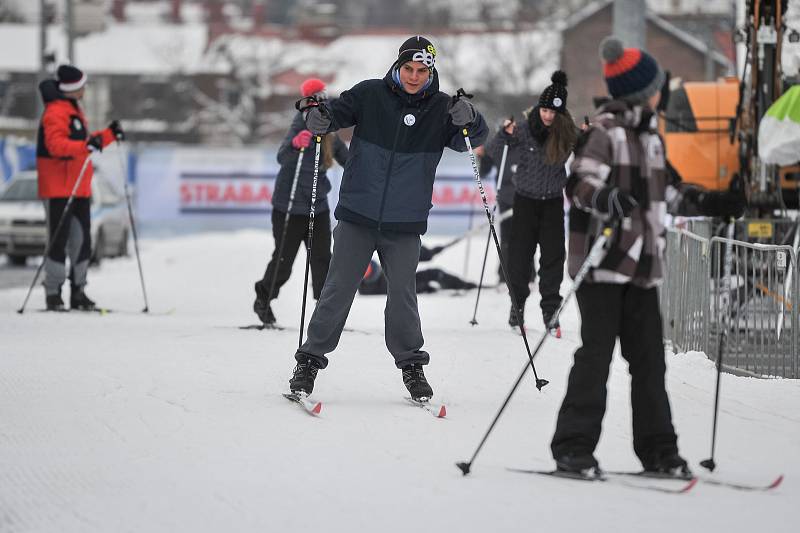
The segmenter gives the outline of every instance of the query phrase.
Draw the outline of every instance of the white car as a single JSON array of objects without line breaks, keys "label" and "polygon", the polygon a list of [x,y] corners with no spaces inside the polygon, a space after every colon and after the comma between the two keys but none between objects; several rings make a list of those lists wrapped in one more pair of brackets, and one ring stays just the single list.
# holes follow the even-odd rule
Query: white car
[{"label": "white car", "polygon": [[[47,245],[47,234],[45,208],[42,200],[38,198],[37,175],[35,171],[27,171],[14,175],[0,195],[0,253],[6,253],[10,264],[24,265],[28,256],[42,255]],[[124,196],[117,193],[109,183],[96,172],[92,180],[91,223],[92,251],[92,262],[97,263],[101,258],[127,255],[128,246],[129,226],[127,208]]]}]

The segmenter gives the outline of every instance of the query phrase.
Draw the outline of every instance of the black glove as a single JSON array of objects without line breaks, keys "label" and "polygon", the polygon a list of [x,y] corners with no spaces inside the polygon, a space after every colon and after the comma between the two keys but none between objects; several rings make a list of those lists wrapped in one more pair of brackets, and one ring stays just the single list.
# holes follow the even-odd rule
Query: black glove
[{"label": "black glove", "polygon": [[323,111],[319,104],[308,109],[305,114],[305,121],[307,129],[315,135],[323,135],[327,133],[331,125],[331,121],[329,113]]},{"label": "black glove", "polygon": [[606,186],[595,193],[592,201],[592,205],[594,209],[602,213],[607,214],[613,219],[617,219],[626,218],[630,215],[634,208],[638,206],[638,202],[630,195],[613,186]]},{"label": "black glove", "polygon": [[473,122],[476,117],[476,112],[473,105],[466,98],[461,98],[452,103],[448,111],[451,116],[451,121],[456,126],[465,126]]},{"label": "black glove", "polygon": [[697,202],[702,213],[707,216],[716,216],[726,218],[740,218],[744,213],[746,203],[744,195],[736,192],[702,192],[697,195]]},{"label": "black glove", "polygon": [[97,134],[92,136],[91,136],[87,143],[89,150],[92,151],[102,152],[103,148],[103,139],[101,134]]},{"label": "black glove", "polygon": [[119,121],[115,119],[110,123],[108,127],[113,134],[116,140],[121,141],[125,140],[125,134],[123,130]]}]

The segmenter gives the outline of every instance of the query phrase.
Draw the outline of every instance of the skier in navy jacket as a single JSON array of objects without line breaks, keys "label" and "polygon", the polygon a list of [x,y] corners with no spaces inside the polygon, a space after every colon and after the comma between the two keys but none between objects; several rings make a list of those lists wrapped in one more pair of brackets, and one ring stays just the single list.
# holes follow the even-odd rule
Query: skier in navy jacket
[{"label": "skier in navy jacket", "polygon": [[415,35],[401,45],[397,59],[383,79],[366,80],[343,92],[338,100],[320,103],[307,111],[306,126],[315,135],[355,126],[335,216],[339,221],[334,231],[334,248],[327,279],[308,327],[307,340],[295,354],[296,363],[289,390],[311,394],[318,369],[328,366],[326,354],[335,350],[359,284],[373,254],[376,250],[384,267],[388,285],[385,319],[385,341],[413,399],[431,398],[433,392],[423,373],[423,366],[429,362],[429,354],[422,350],[423,341],[416,297],[415,276],[420,254],[420,235],[426,232],[436,168],[446,147],[462,152],[467,151],[463,132],[465,128],[473,145],[482,145],[488,133],[485,121],[468,100],[452,98],[439,90],[437,73],[434,67],[436,50],[428,39]]}]

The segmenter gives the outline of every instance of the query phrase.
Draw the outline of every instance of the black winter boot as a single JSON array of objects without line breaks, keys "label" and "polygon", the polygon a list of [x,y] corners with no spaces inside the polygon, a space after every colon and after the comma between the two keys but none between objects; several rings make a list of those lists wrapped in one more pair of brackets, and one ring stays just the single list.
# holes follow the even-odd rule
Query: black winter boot
[{"label": "black winter boot", "polygon": [[600,473],[598,462],[591,453],[581,452],[567,452],[567,453],[555,458],[558,471],[580,474],[592,474],[596,475]]},{"label": "black winter boot", "polygon": [[65,305],[60,293],[56,294],[46,294],[46,307],[47,311],[65,311]]},{"label": "black winter boot", "polygon": [[290,391],[295,393],[302,392],[309,395],[313,392],[315,380],[319,367],[312,359],[306,359],[303,361],[298,361],[294,369],[293,374],[289,382]]},{"label": "black winter boot", "polygon": [[70,296],[70,306],[71,310],[89,311],[94,310],[96,306],[95,302],[90,299],[89,298],[82,289],[74,289]]},{"label": "black winter boot", "polygon": [[270,302],[268,299],[267,291],[264,290],[260,281],[257,281],[255,285],[256,298],[253,304],[253,309],[263,324],[268,326],[276,323],[276,319],[271,309]]},{"label": "black winter boot", "polygon": [[423,369],[423,365],[419,364],[414,364],[402,368],[403,381],[413,400],[422,401],[430,399],[433,395],[433,391],[426,379]]},{"label": "black winter boot", "polygon": [[552,315],[543,315],[543,319],[545,327],[550,335],[557,338],[561,338],[561,332],[560,323],[557,318],[552,326],[551,325]]},{"label": "black winter boot", "polygon": [[691,477],[692,473],[686,461],[675,451],[666,451],[662,452],[655,452],[648,460],[643,462],[645,472],[663,474],[678,477]]}]

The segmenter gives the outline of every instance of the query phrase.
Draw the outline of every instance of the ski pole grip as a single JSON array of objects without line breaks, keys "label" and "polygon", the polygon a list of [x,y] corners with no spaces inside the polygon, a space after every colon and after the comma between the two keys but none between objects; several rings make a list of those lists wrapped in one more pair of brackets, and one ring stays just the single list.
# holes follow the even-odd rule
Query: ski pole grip
[{"label": "ski pole grip", "polygon": [[457,92],[452,98],[452,102],[454,103],[461,99],[462,97],[464,98],[471,99],[475,96],[472,94],[467,93],[463,88],[459,88]]}]

